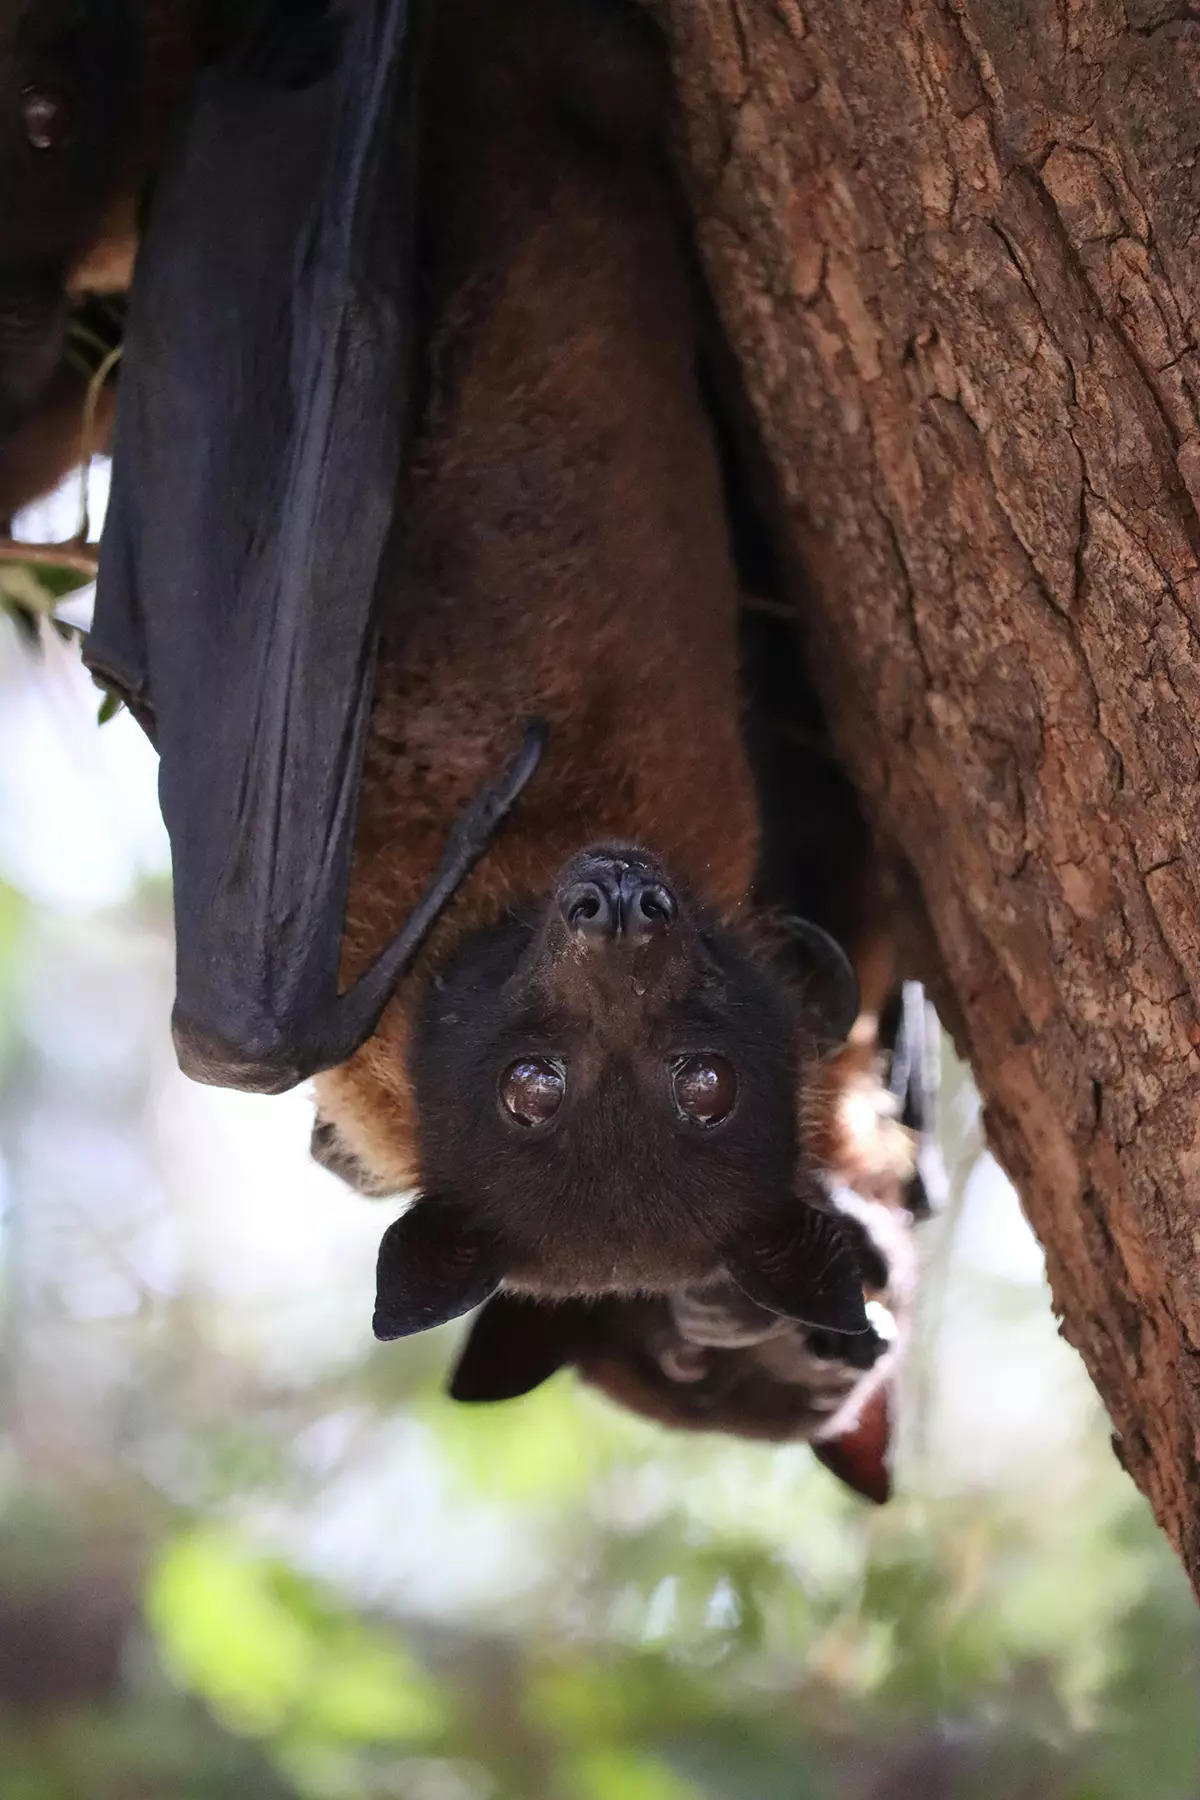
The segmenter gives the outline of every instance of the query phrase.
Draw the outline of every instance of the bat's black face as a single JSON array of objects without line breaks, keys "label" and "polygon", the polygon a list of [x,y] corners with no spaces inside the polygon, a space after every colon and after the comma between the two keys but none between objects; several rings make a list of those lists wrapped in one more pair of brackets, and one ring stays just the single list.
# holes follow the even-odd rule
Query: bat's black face
[{"label": "bat's black face", "polygon": [[60,358],[65,320],[64,280],[71,265],[96,230],[131,129],[135,89],[136,35],[127,0],[25,0],[9,21],[0,25],[0,432],[34,401]]},{"label": "bat's black face", "polygon": [[639,852],[588,852],[567,866],[542,917],[505,927],[471,946],[431,994],[419,1028],[415,1064],[423,1181],[427,1191],[464,1196],[475,1218],[505,1239],[509,1279],[556,1294],[663,1286],[712,1273],[733,1222],[790,1188],[795,1153],[793,1017],[782,991],[731,937],[695,911],[658,864]]},{"label": "bat's black face", "polygon": [[544,1295],[661,1292],[729,1270],[776,1309],[854,1330],[863,1327],[861,1281],[835,1221],[798,1199],[797,1068],[816,1022],[805,1018],[778,970],[688,899],[657,860],[641,850],[605,847],[587,851],[566,866],[540,916],[511,919],[471,941],[431,988],[417,1028],[413,1064],[420,1137],[422,1199],[389,1233],[381,1253],[378,1331],[395,1337],[465,1310],[499,1285]]}]

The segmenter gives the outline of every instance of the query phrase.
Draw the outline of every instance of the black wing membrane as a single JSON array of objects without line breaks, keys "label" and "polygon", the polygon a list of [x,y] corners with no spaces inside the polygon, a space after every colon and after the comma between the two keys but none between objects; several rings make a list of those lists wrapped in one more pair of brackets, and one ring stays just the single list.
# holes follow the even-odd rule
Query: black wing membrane
[{"label": "black wing membrane", "polygon": [[[422,930],[416,917],[359,983],[339,994],[338,965],[375,654],[374,598],[387,557],[411,391],[411,286],[417,90],[413,6],[404,0],[354,0],[331,32],[323,5],[261,5],[236,57],[201,73],[179,141],[154,195],[135,279],[121,382],[112,487],[88,665],[125,698],[160,750],[160,798],[172,846],[177,964],[174,1034],[181,1067],[198,1080],[274,1093],[346,1058],[371,1031]],[[440,876],[450,887],[526,779],[538,746],[528,742],[516,766],[462,820]]]}]

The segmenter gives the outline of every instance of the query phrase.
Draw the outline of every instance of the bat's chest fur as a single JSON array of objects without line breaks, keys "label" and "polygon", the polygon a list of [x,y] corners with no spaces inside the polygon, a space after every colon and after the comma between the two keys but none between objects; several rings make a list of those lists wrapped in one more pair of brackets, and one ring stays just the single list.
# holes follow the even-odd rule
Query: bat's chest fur
[{"label": "bat's chest fur", "polygon": [[[738,597],[712,429],[697,383],[695,301],[668,187],[651,142],[600,141],[547,102],[547,43],[563,12],[556,3],[520,8],[447,6],[442,27],[458,46],[481,30],[494,60],[487,84],[457,56],[445,72],[434,44],[427,118],[429,187],[421,239],[428,303],[421,428],[402,483],[400,555],[383,613],[381,657],[361,808],[361,847],[350,926],[369,936],[417,896],[432,870],[448,824],[480,783],[504,764],[534,715],[549,725],[549,751],[519,814],[486,859],[459,918],[541,891],[560,862],[589,841],[617,838],[647,843],[701,896],[727,909],[745,897],[753,872],[758,817],[741,734],[737,631]],[[519,98],[503,101],[505,65],[523,80]]]}]

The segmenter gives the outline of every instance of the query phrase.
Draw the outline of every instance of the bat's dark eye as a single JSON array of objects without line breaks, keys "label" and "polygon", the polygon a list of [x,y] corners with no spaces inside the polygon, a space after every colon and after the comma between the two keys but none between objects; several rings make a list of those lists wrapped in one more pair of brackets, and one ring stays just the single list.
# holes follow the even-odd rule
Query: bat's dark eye
[{"label": "bat's dark eye", "polygon": [[509,1116],[523,1126],[534,1127],[548,1122],[558,1110],[565,1094],[566,1080],[564,1072],[556,1063],[544,1058],[528,1058],[516,1061],[507,1068],[500,1080],[499,1094],[502,1105]]},{"label": "bat's dark eye", "polygon": [[65,96],[53,89],[31,84],[22,91],[22,113],[26,137],[31,146],[40,151],[52,151],[62,147],[70,134],[71,109]]},{"label": "bat's dark eye", "polygon": [[681,1113],[692,1122],[712,1127],[722,1122],[732,1110],[737,1096],[737,1080],[732,1064],[726,1059],[716,1055],[702,1054],[684,1057],[674,1065],[672,1083],[675,1102]]}]

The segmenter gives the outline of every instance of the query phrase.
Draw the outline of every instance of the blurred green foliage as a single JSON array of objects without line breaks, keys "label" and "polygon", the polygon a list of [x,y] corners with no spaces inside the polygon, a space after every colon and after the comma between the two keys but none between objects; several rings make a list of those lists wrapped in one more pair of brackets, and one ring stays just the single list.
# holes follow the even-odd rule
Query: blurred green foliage
[{"label": "blurred green foliage", "polygon": [[[1200,1784],[1200,1645],[1190,1596],[1140,1503],[1108,1458],[1099,1427],[1066,1502],[1034,1493],[933,1492],[912,1467],[893,1506],[869,1516],[798,1451],[661,1440],[560,1381],[532,1399],[478,1418],[485,1452],[464,1454],[473,1420],[422,1391],[408,1404],[452,1496],[500,1507],[517,1561],[536,1549],[546,1562],[502,1601],[435,1612],[317,1578],[283,1550],[261,1512],[278,1494],[278,1471],[206,1515],[169,1505],[133,1480],[100,1496],[56,1490],[53,1553],[40,1553],[48,1510],[28,1507],[0,1552],[0,1635],[36,1636],[53,1679],[29,1682],[3,1720],[4,1800],[277,1794],[322,1800],[880,1800],[1037,1796],[1039,1800],[1186,1800]],[[87,1621],[107,1583],[123,1601],[108,1615],[121,1650],[89,1693]],[[351,1373],[320,1398],[340,1413],[355,1388]],[[469,1561],[472,1543],[429,1548]],[[14,1695],[0,1656],[0,1691]],[[370,1484],[369,1454],[355,1476]]]},{"label": "blurred green foliage", "polygon": [[30,647],[37,645],[39,623],[44,620],[66,641],[77,634],[77,628],[57,617],[57,609],[62,601],[88,585],[90,577],[68,564],[39,559],[27,561],[0,561],[0,612],[7,614]]}]

